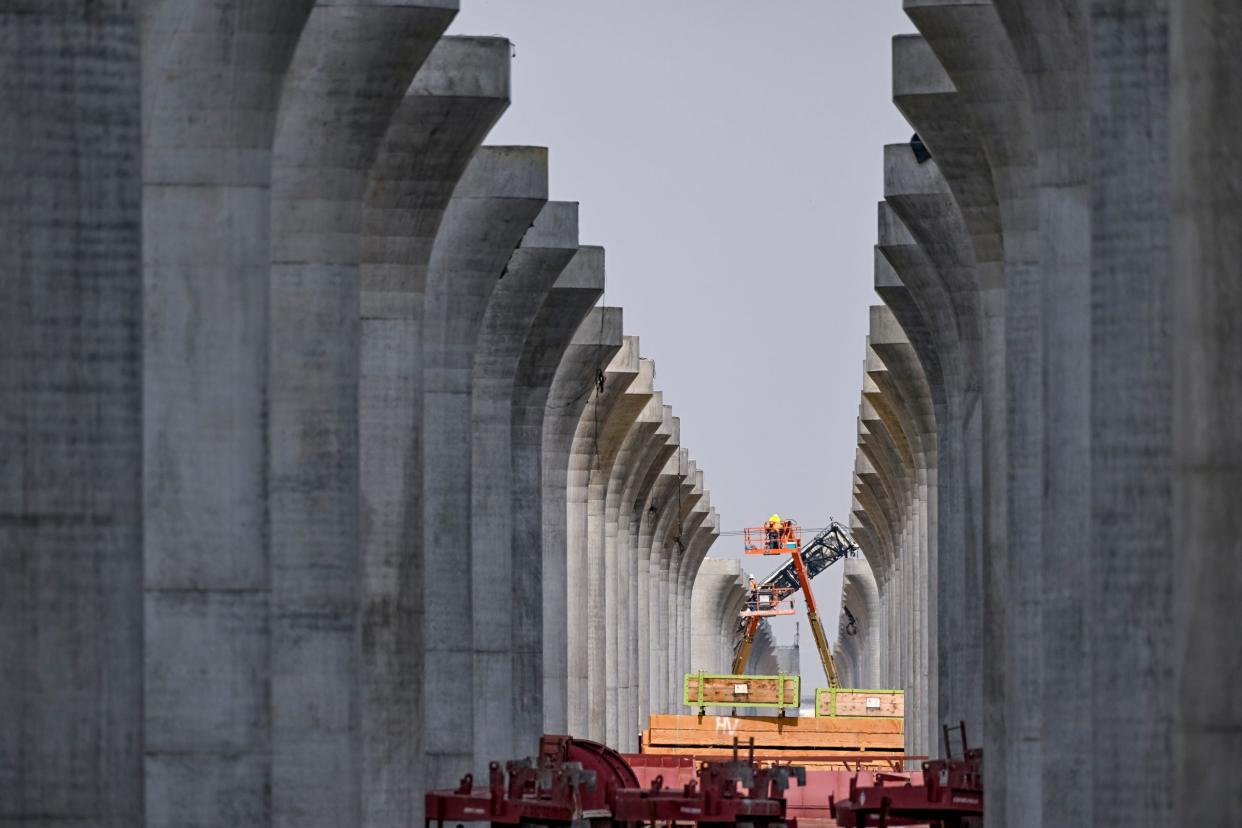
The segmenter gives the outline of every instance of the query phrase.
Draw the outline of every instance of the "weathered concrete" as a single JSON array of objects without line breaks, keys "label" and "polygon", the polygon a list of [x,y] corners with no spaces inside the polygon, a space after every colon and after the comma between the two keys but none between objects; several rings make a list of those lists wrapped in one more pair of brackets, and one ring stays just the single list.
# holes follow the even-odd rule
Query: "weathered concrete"
[{"label": "weathered concrete", "polygon": [[143,821],[143,473],[140,65],[138,20],[128,3],[104,2],[95,7],[10,3],[0,15],[0,100],[5,110],[5,149],[0,155],[0,281],[6,296],[0,318],[0,543],[5,553],[4,579],[0,580],[0,630],[6,659],[0,689],[0,820],[15,825],[46,826],[79,820],[103,826],[138,826]]},{"label": "weathered concrete", "polygon": [[[549,398],[562,358],[589,311],[604,291],[604,256],[601,248],[580,248],[557,279],[531,323],[515,378],[512,411],[512,465],[514,481],[512,564],[514,579],[511,623],[514,661],[515,739],[520,745],[533,744],[544,731],[565,732],[566,711],[563,634],[545,623],[545,603],[557,597],[544,595],[545,528],[563,541],[565,522],[564,471],[568,446],[544,432]],[[559,419],[563,406],[554,411],[553,423],[572,434],[573,422]],[[547,664],[548,648],[556,655],[556,636],[561,641],[560,660]]]},{"label": "weathered concrete", "polygon": [[726,617],[725,612],[743,577],[739,561],[733,560],[720,560],[708,558],[703,560],[693,590],[691,604],[692,637],[690,663],[686,671],[724,672],[729,668],[721,660],[724,644],[730,645],[737,617]]},{"label": "weathered concrete", "polygon": [[[621,309],[596,308],[584,319],[560,364],[548,400],[544,428],[544,493],[545,511],[543,557],[544,635],[544,675],[554,681],[565,681],[564,708],[570,734],[585,734],[589,727],[586,707],[571,704],[574,677],[585,676],[584,651],[569,649],[568,636],[571,613],[579,612],[568,591],[568,551],[572,544],[584,545],[586,517],[586,492],[585,470],[571,469],[573,439],[583,412],[595,392],[604,368],[623,345]],[[596,249],[592,264],[603,272],[603,251]],[[560,695],[562,688],[545,684],[545,694]]]},{"label": "weathered concrete", "polygon": [[[994,627],[985,625],[985,752],[1005,759],[986,779],[988,799],[1007,802],[1001,818],[1011,825],[1040,823],[1041,814],[1040,786],[1029,783],[1041,769],[1041,707],[1039,691],[1042,563],[1042,454],[1043,430],[1042,329],[1038,269],[1038,207],[1034,191],[1036,167],[1032,114],[1024,76],[992,2],[962,4],[947,0],[906,0],[906,9],[952,79],[970,113],[975,132],[988,158],[1001,222],[1005,289],[1005,321],[1007,481],[1007,584],[1002,594],[989,578],[984,607],[990,619],[999,598],[1005,602],[1004,638],[1000,643],[988,634]],[[1009,790],[1007,778],[1025,780]]]},{"label": "weathered concrete", "polygon": [[658,464],[652,464],[638,489],[645,494],[643,498],[635,501],[634,516],[631,522],[632,543],[637,551],[638,563],[638,615],[641,640],[639,644],[639,723],[646,722],[653,709],[652,704],[654,684],[652,674],[658,667],[653,660],[652,631],[654,608],[658,602],[658,590],[653,589],[658,563],[652,552],[652,538],[659,504],[663,503],[673,482],[672,477],[666,473],[667,466],[680,452],[680,421],[672,415],[670,407],[666,406],[666,428],[670,436],[659,452],[663,460]]},{"label": "weathered concrete", "polygon": [[[145,817],[157,825],[179,820],[192,824],[261,823],[270,819],[269,623],[265,415],[270,247],[269,209],[274,127],[284,74],[312,4],[268,10],[245,18],[230,10],[226,26],[200,3],[142,3],[144,149],[143,154],[143,486],[145,586]],[[226,69],[240,54],[252,71],[241,74]],[[204,76],[220,84],[213,94],[203,94]]]},{"label": "weathered concrete", "polygon": [[520,700],[514,696],[514,642],[511,628],[515,599],[514,555],[506,548],[513,538],[513,402],[517,372],[532,322],[556,280],[578,251],[578,208],[575,202],[547,202],[508,261],[488,303],[479,328],[474,357],[471,426],[472,445],[470,530],[475,704],[475,756],[519,756],[531,748],[516,739],[519,708],[528,704],[533,711],[535,699]]},{"label": "weathered concrete", "polygon": [[389,122],[417,70],[455,13],[455,4],[433,2],[378,6],[362,3],[316,2],[300,33],[281,92],[272,153],[268,441],[271,592],[271,819],[276,825],[337,825],[362,821],[357,679],[359,574],[358,477],[359,266],[361,258],[362,209],[370,171]]},{"label": "weathered concrete", "polygon": [[638,376],[627,393],[646,395],[646,403],[631,424],[617,452],[609,473],[605,506],[606,523],[605,552],[606,560],[611,560],[616,580],[615,601],[608,601],[608,688],[612,695],[608,710],[609,726],[617,731],[617,747],[622,750],[637,749],[635,735],[638,729],[637,714],[637,559],[629,528],[634,498],[632,485],[644,476],[652,460],[655,436],[663,422],[662,396],[653,388],[655,365],[649,360],[641,359]]},{"label": "weathered concrete", "polygon": [[1082,531],[1090,516],[1090,209],[1087,182],[1091,153],[1088,112],[1088,27],[1086,1],[1054,7],[1036,7],[1007,0],[994,3],[1026,79],[1037,164],[1038,262],[1043,400],[1041,560],[1042,574],[1040,608],[1043,637],[1039,706],[1047,709],[1060,698],[1059,714],[1041,720],[1043,823],[1049,825],[1075,821],[1094,822],[1090,792],[1094,783],[1089,757],[1092,738],[1089,636],[1081,586],[1090,575],[1090,533]]},{"label": "weathered concrete", "polygon": [[578,531],[569,535],[567,546],[566,582],[569,595],[569,627],[567,633],[571,667],[569,691],[570,716],[573,720],[585,708],[586,738],[606,743],[607,701],[607,607],[605,601],[607,566],[605,559],[605,511],[606,487],[611,465],[621,435],[619,427],[610,431],[607,424],[615,416],[623,418],[638,410],[627,405],[627,389],[639,374],[638,340],[634,337],[624,337],[621,348],[603,369],[602,382],[591,393],[577,425],[570,454],[570,481],[580,481],[581,491],[571,494],[571,500],[583,508],[582,516],[574,523]]},{"label": "weathered concrete", "polygon": [[[640,424],[640,419],[654,395],[654,363],[640,359],[638,337],[627,337],[632,343],[633,365],[624,365],[625,370],[634,369],[634,377],[607,411],[606,419],[600,424],[591,424],[598,457],[591,479],[588,549],[588,557],[591,562],[588,578],[595,591],[602,591],[602,605],[598,620],[592,615],[590,629],[594,634],[604,655],[603,665],[593,661],[593,670],[602,668],[602,675],[588,688],[594,693],[603,685],[604,697],[602,705],[592,695],[592,707],[599,706],[605,716],[604,742],[618,746],[622,737],[622,651],[629,652],[621,641],[630,631],[626,606],[630,566],[622,560],[619,540],[619,491],[629,464],[636,460],[631,433],[650,435],[659,423],[652,417]],[[614,358],[606,374],[606,382],[624,383],[623,365],[618,364],[625,349]]]},{"label": "weathered concrete", "polygon": [[445,212],[429,263],[422,332],[423,354],[423,515],[425,664],[437,667],[423,670],[426,783],[429,787],[451,786],[463,766],[482,772],[491,753],[475,754],[474,708],[479,699],[462,697],[461,686],[474,686],[475,644],[463,631],[473,628],[473,567],[471,541],[473,364],[479,332],[491,297],[515,248],[544,206],[547,192],[547,151],[536,147],[482,147],[473,158],[457,186]]},{"label": "weathered concrete", "polygon": [[1242,214],[1236,189],[1242,170],[1236,147],[1242,113],[1236,105],[1242,73],[1236,35],[1242,25],[1242,8],[1222,0],[1177,0],[1171,4],[1171,77],[1170,142],[1172,202],[1171,259],[1172,431],[1174,469],[1172,485],[1172,537],[1178,541],[1173,573],[1174,585],[1172,659],[1176,692],[1174,742],[1176,813],[1189,824],[1209,824],[1242,812],[1242,790],[1231,772],[1242,757],[1242,712],[1237,703],[1237,689],[1242,682],[1242,659],[1233,625],[1221,620],[1234,617],[1242,594],[1242,570],[1238,566],[1238,540],[1242,535],[1242,511],[1237,508],[1238,491],[1242,491],[1242,432],[1237,428],[1238,411],[1242,410],[1242,333],[1237,322],[1241,317]]},{"label": "weathered concrete", "polygon": [[434,240],[453,190],[484,136],[508,104],[510,45],[501,38],[453,38],[441,39],[420,68],[392,118],[371,169],[363,209],[363,232],[359,281],[359,523],[361,551],[361,676],[360,726],[363,732],[363,810],[367,824],[407,824],[421,814],[423,731],[422,690],[423,653],[421,443],[422,386],[421,329],[428,268]]},{"label": "weathered concrete", "polygon": [[649,562],[640,543],[642,517],[659,471],[676,450],[679,442],[678,420],[671,415],[671,408],[663,404],[662,394],[657,390],[642,417],[659,421],[657,427],[643,447],[641,456],[628,475],[620,496],[620,513],[618,519],[618,536],[624,537],[625,553],[629,563],[631,593],[628,604],[627,638],[630,651],[626,693],[628,700],[625,706],[628,728],[623,733],[635,734],[645,725],[647,705],[647,673],[650,657],[646,624],[649,612],[648,577]]}]

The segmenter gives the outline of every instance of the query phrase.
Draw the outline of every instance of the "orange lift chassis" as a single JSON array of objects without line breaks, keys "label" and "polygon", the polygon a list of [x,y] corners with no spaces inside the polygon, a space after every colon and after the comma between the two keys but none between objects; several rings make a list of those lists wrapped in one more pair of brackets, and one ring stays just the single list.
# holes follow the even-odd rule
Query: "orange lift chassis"
[{"label": "orange lift chassis", "polygon": [[742,619],[742,636],[731,668],[734,675],[743,675],[761,618],[773,615],[789,614],[793,611],[785,605],[799,589],[804,593],[810,626],[830,688],[840,687],[835,665],[819,616],[810,583],[811,579],[838,560],[855,555],[858,548],[845,528],[834,521],[803,548],[801,541],[801,528],[792,521],[785,521],[775,526],[771,520],[766,526],[744,529],[744,553],[759,555],[790,555],[790,562],[767,578],[762,585],[754,585],[751,595],[740,615]]}]

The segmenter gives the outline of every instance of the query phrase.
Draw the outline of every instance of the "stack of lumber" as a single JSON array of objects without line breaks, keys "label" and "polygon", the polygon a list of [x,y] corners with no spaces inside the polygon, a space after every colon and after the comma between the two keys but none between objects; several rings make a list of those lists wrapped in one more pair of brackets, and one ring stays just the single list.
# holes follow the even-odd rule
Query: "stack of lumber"
[{"label": "stack of lumber", "polygon": [[649,728],[642,733],[640,748],[641,754],[693,756],[697,759],[723,759],[732,755],[735,737],[744,754],[753,738],[755,758],[764,763],[793,763],[816,768],[853,769],[859,767],[888,767],[900,762],[904,754],[904,720],[900,718],[872,717],[814,717],[681,715],[653,714],[649,720]]}]

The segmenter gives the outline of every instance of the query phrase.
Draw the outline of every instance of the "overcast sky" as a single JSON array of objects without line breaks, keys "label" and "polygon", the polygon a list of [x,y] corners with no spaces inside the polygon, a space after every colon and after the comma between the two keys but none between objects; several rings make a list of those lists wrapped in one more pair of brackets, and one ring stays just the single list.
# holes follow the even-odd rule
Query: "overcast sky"
[{"label": "overcast sky", "polygon": [[[514,42],[512,103],[487,143],[549,146],[552,199],[580,201],[580,240],[607,249],[607,304],[624,307],[625,333],[640,336],[642,354],[656,361],[656,384],[681,420],[681,439],[701,469],[725,530],[760,524],[774,510],[809,527],[848,517],[868,306],[878,301],[871,288],[877,202],[882,198],[881,146],[908,139],[912,131],[891,104],[891,35],[914,31],[897,0],[463,0],[451,34],[502,35]],[[835,639],[841,569],[834,567],[814,584],[829,638]],[[804,691],[826,684],[805,622],[801,634]],[[714,544],[710,557],[740,557],[740,538],[725,535]],[[776,567],[776,559],[752,558],[742,564],[761,577]],[[793,622],[779,618],[778,636],[792,641]]]}]

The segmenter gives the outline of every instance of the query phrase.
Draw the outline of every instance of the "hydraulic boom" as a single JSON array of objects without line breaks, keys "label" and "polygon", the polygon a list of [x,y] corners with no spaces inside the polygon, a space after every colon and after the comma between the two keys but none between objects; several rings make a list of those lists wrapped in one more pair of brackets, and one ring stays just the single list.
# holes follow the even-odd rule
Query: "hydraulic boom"
[{"label": "hydraulic boom", "polygon": [[[811,579],[839,560],[857,554],[858,547],[845,527],[834,521],[805,546],[789,550],[761,549],[760,554],[789,553],[790,561],[768,577],[756,591],[782,595],[785,599],[800,590],[804,593],[809,623],[830,687],[840,687],[834,661],[820,619],[810,583]],[[732,674],[743,675],[761,618],[753,612],[740,620],[739,629],[742,634],[732,666]]]}]

